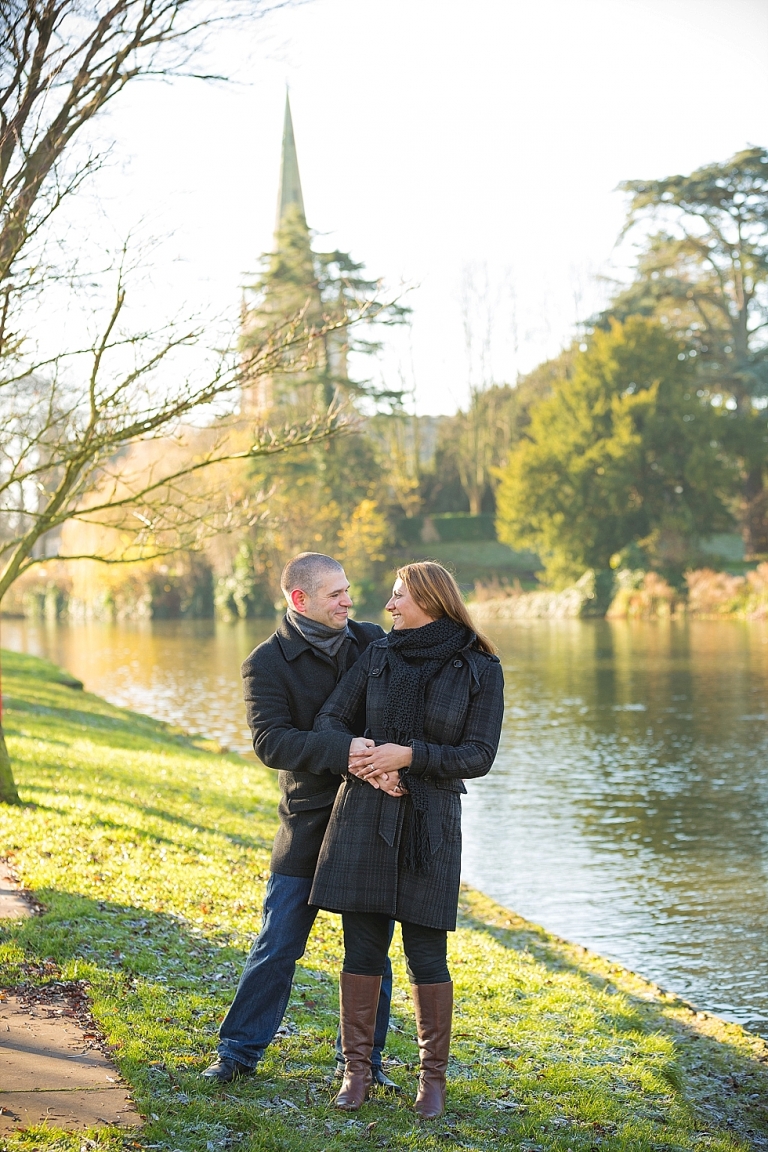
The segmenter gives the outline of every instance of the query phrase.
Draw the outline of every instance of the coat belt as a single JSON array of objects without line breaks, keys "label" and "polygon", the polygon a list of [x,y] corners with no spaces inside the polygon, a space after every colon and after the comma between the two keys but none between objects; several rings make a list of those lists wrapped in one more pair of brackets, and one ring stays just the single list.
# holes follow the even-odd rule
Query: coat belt
[{"label": "coat belt", "polygon": [[[400,814],[403,801],[383,793],[381,797],[378,829],[378,833],[389,847],[394,847],[401,822]],[[434,793],[430,798],[428,817],[428,827],[430,851],[433,855],[439,850],[443,843],[442,824],[437,797]]]},{"label": "coat belt", "polygon": [[399,799],[382,793],[381,797],[378,829],[378,833],[390,848],[394,846],[397,836],[400,819],[400,809],[401,803]]}]

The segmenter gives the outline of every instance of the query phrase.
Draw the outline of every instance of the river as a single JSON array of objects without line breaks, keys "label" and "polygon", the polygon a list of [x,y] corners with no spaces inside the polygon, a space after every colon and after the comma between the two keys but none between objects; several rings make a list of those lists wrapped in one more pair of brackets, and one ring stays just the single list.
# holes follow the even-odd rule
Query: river
[{"label": "river", "polygon": [[[501,750],[491,775],[470,785],[464,808],[464,879],[504,904],[553,931],[615,959],[704,1008],[768,1034],[768,626],[730,621],[646,622],[524,621],[492,626],[505,671],[507,708]],[[249,750],[239,680],[240,660],[271,631],[272,622],[160,622],[131,626],[38,624],[10,619],[2,622],[3,645],[53,659],[108,699],[217,738],[229,748]]]}]

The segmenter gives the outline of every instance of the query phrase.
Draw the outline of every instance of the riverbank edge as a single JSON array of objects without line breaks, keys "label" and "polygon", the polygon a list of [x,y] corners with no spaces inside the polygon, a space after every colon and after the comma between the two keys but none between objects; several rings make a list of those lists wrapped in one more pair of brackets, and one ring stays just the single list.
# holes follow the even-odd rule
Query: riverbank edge
[{"label": "riverbank edge", "polygon": [[685,573],[685,588],[675,587],[655,571],[620,569],[616,572],[588,570],[572,585],[560,591],[541,589],[524,592],[521,587],[508,588],[500,595],[495,587],[486,588],[484,594],[469,600],[468,607],[479,622],[522,619],[562,619],[592,617],[615,619],[686,619],[764,621],[768,618],[768,563],[764,562],[742,575],[711,569],[698,569]]},{"label": "riverbank edge", "polygon": [[[664,1073],[668,1084],[684,1093],[684,1103],[699,1113],[691,1132],[707,1133],[708,1148],[768,1148],[768,1115],[750,1106],[752,1097],[768,1098],[768,1044],[760,1037],[693,1006],[616,963],[553,934],[513,913],[478,891],[462,885],[458,934],[473,933],[485,950],[491,941],[517,953],[524,965],[542,963],[554,977],[578,973],[600,1001],[619,1007],[626,1000],[652,1033],[671,1038],[682,1078],[676,1085],[673,1068]],[[80,730],[89,728],[80,707],[89,702],[99,717],[118,718],[158,744],[157,756],[164,756],[170,747],[186,749],[197,761],[221,764],[222,759],[247,765],[274,800],[276,793],[274,776],[264,767],[234,753],[223,753],[214,742],[186,734],[162,722],[109,705],[99,697],[83,691],[79,682],[47,661],[4,651],[1,656],[13,691],[6,702],[8,709],[6,731],[13,756],[17,739],[30,737],[19,717],[34,715],[53,744],[66,745],[56,712],[76,706]],[[14,842],[24,837],[13,833],[13,809],[2,809],[0,816],[11,817],[4,825],[0,819],[0,856],[14,864],[20,878],[41,903],[42,914],[26,935],[33,946],[8,964],[8,946],[24,938],[25,926],[14,922],[0,931],[0,945],[6,945],[6,987],[8,973],[18,972],[26,985],[51,983],[81,971],[88,980],[88,963],[66,965],[47,954],[34,955],[34,941],[43,942],[45,918],[62,920],[49,884],[42,883],[53,853],[35,838],[23,845]],[[99,989],[93,1004],[94,1016],[105,1034],[107,1046],[135,1091],[138,1106],[148,1114],[152,1092],[146,1076],[136,1076],[136,1059],[120,1059],[124,1042],[104,1006],[104,988]],[[458,970],[466,961],[455,955],[457,988],[487,989],[490,976],[476,965]],[[515,1052],[514,1046],[491,1046],[490,1062],[509,1067],[515,1062],[502,1054]],[[595,1145],[584,1145],[571,1138],[572,1147],[626,1147],[611,1139],[610,1122]],[[28,798],[22,755],[17,782],[23,798]],[[33,1147],[22,1134],[10,1140],[8,1148]],[[47,1134],[31,1133],[35,1147],[45,1146]],[[20,671],[27,682],[20,692],[13,675]],[[50,707],[49,692],[57,692],[59,708]],[[558,1139],[537,1147],[565,1148]],[[159,1065],[146,1054],[150,1072]],[[477,1143],[478,1147],[497,1148],[498,1143]],[[25,811],[35,818],[36,808],[27,804]],[[171,910],[170,915],[184,922],[184,915]],[[170,1077],[178,1093],[178,1081],[171,1070]],[[301,1135],[302,1147],[315,1147]],[[350,1146],[351,1133],[347,1132],[343,1147]],[[324,1147],[335,1147],[334,1141],[323,1140]],[[172,1134],[176,1147],[186,1147]],[[487,1101],[478,1101],[478,1107],[488,1108]],[[71,1147],[81,1147],[78,1135]],[[658,1098],[657,1085],[649,1095]],[[457,1139],[456,1147],[468,1146]],[[49,1135],[55,1144],[55,1129]],[[409,1146],[422,1148],[420,1141]]]}]

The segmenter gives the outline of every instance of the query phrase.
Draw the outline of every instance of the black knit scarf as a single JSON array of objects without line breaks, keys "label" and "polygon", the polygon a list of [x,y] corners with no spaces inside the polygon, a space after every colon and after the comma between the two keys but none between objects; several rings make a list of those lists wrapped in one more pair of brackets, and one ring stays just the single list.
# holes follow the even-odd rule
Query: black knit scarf
[{"label": "black knit scarf", "polygon": [[[384,718],[387,741],[405,745],[423,737],[426,684],[445,663],[465,647],[472,635],[467,628],[449,618],[445,617],[417,629],[390,631],[387,636],[387,655],[390,672]],[[419,872],[426,870],[431,858],[429,839],[429,790],[421,778],[408,775],[406,783],[412,804],[410,825],[404,848],[404,863],[406,868]]]}]

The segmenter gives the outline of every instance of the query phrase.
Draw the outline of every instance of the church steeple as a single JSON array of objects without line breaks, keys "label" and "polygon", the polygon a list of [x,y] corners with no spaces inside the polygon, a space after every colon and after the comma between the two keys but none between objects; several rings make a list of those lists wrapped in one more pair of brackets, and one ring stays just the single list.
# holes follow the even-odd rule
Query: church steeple
[{"label": "church steeple", "polygon": [[292,205],[296,205],[302,219],[306,224],[296,148],[288,90],[286,96],[279,189],[275,232],[279,230],[287,210]]}]

